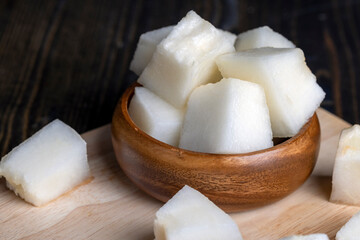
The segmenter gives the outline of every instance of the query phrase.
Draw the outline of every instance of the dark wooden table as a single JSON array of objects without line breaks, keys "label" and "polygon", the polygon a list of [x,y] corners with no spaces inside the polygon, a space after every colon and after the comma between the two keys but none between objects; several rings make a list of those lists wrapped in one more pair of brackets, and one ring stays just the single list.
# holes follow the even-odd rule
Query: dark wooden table
[{"label": "dark wooden table", "polygon": [[358,92],[360,88],[360,1],[351,0],[295,1],[278,0],[272,1],[237,1],[233,0],[217,1],[178,0],[174,1],[116,0],[109,1],[83,0],[54,0],[1,0],[0,5],[0,150],[1,156],[53,119],[59,118],[81,133],[110,122],[115,105],[125,88],[132,82],[136,80],[136,76],[128,70],[140,34],[147,31],[176,23],[191,9],[218,27],[237,33],[259,26],[267,25],[291,39],[296,45],[304,50],[309,66],[317,77],[319,83],[327,94],[322,106],[351,123],[358,123],[360,118],[359,99]]}]

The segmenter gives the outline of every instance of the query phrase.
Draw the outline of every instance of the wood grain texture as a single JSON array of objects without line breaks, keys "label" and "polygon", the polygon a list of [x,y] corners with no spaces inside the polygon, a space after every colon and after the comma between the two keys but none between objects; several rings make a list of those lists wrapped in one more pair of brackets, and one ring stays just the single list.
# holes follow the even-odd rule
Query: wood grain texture
[{"label": "wood grain texture", "polygon": [[114,150],[118,161],[122,169],[129,178],[141,189],[158,199],[165,202],[185,185],[195,188],[224,210],[228,212],[234,212],[264,205],[280,199],[297,189],[310,175],[315,165],[320,145],[320,127],[316,114],[304,125],[297,135],[282,143],[270,148],[250,153],[240,154],[211,154],[188,151],[168,145],[157,140],[148,135],[136,126],[129,116],[128,107],[137,84],[133,84],[124,93],[115,110],[112,122],[112,135]]},{"label": "wood grain texture", "polygon": [[[82,135],[88,145],[89,164],[94,178],[91,182],[78,188],[43,207],[34,207],[19,198],[12,192],[5,187],[4,179],[0,179],[0,240],[27,239],[98,239],[117,240],[121,239],[132,240],[152,240],[154,236],[152,227],[155,213],[163,204],[138,189],[125,175],[118,165],[113,151],[111,141],[110,126],[108,125]],[[356,207],[334,204],[328,201],[331,189],[331,179],[327,177],[321,177],[311,176],[300,188],[285,198],[270,205],[252,210],[231,214],[232,218],[236,221],[245,239],[276,240],[282,237],[293,234],[307,234],[317,232],[325,232],[333,240],[337,231],[355,212],[359,211],[360,207]],[[331,131],[344,122],[322,109],[319,115],[320,122],[324,127],[325,136],[323,140],[330,139],[339,134],[339,131]],[[337,146],[330,141],[320,151],[320,155]]]},{"label": "wood grain texture", "polygon": [[141,33],[178,22],[189,10],[193,9],[216,26],[237,33],[259,26],[268,25],[288,38],[304,50],[309,66],[317,77],[319,83],[328,94],[322,106],[351,123],[359,122],[359,103],[360,51],[360,1],[355,0],[309,1],[290,1],[278,0],[270,2],[265,1],[235,0],[192,1],[188,0],[160,1],[132,0],[110,1],[80,0],[76,1],[62,0],[35,0],[31,1],[5,0],[0,2],[0,152],[2,156],[53,119],[59,118],[81,132],[109,123],[117,101],[125,90],[137,78],[128,69],[138,39]]}]

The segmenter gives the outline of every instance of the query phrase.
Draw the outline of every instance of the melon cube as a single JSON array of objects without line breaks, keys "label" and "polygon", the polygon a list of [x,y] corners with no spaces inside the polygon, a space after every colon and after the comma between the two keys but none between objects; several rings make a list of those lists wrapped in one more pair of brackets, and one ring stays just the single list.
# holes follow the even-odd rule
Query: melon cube
[{"label": "melon cube", "polygon": [[133,121],[138,127],[149,135],[158,140],[166,143],[173,146],[178,146],[179,141],[180,131],[182,126],[184,115],[184,109],[178,109],[174,107],[153,93],[149,90],[143,87],[136,87],[134,95],[130,103],[129,108],[129,114]]},{"label": "melon cube", "polygon": [[265,89],[266,98],[270,113],[272,129],[274,137],[293,137],[314,113],[326,95],[317,83],[315,77],[305,63],[305,58],[302,50],[297,48],[259,48],[241,52],[225,54],[217,58],[217,64],[224,78],[234,77],[259,84]]},{"label": "melon cube", "polygon": [[360,211],[353,216],[351,218],[337,233],[335,239],[338,240],[358,240],[360,235]]},{"label": "melon cube", "polygon": [[258,150],[268,148],[273,146],[270,120],[269,113],[263,88],[260,85],[236,79],[224,79],[217,83],[204,85],[199,87],[194,90],[190,97],[181,135],[179,147],[194,151],[212,153],[224,153],[224,154],[249,152]]},{"label": "melon cube", "polygon": [[331,194],[330,201],[342,203],[352,205],[360,205],[360,125],[357,124],[349,128],[343,130],[341,134],[335,160],[333,172],[332,185],[332,190]]},{"label": "melon cube", "polygon": [[[141,35],[135,52],[132,60],[130,66],[130,70],[138,75],[142,75],[141,74],[150,61],[155,51],[157,46],[163,39],[167,37],[172,30],[174,26],[165,27],[151,31],[145,33]],[[234,45],[237,36],[230,32],[219,29],[219,30],[226,38],[230,43]]]},{"label": "melon cube", "polygon": [[282,35],[274,31],[268,26],[265,26],[257,28],[239,34],[237,38],[235,43],[235,47],[236,51],[242,51],[257,48],[267,47],[282,48],[295,48],[294,44]]},{"label": "melon cube", "polygon": [[295,235],[279,239],[282,240],[329,240],[329,238],[326,234],[320,233],[316,233],[318,234],[301,235]]},{"label": "melon cube", "polygon": [[1,159],[0,166],[0,176],[6,177],[7,186],[17,194],[28,202],[36,206],[41,206],[58,197],[91,177],[87,159],[86,143],[77,132],[60,120],[54,120],[18,146]]},{"label": "melon cube", "polygon": [[166,204],[157,211],[154,223],[154,228],[155,240],[191,240],[195,239],[200,240],[216,240],[220,239],[233,240],[242,240],[242,237],[237,225],[232,219],[231,217],[224,212],[206,197],[196,190],[188,186],[184,186],[181,190],[176,193]]},{"label": "melon cube", "polygon": [[200,17],[194,11],[190,11],[173,29],[167,37],[158,45],[154,54],[151,60],[140,76],[138,82],[171,104],[178,108],[185,107],[188,97],[193,89],[197,86],[211,82],[216,82],[222,78],[215,64],[215,58],[223,53],[235,52],[234,46],[222,32]]},{"label": "melon cube", "polygon": [[135,52],[132,60],[130,64],[130,70],[139,75],[142,73],[143,69],[147,66],[151,59],[155,51],[158,44],[165,38],[166,38],[173,28],[173,26],[167,26],[169,27],[165,27],[151,31],[145,33],[141,35]]}]

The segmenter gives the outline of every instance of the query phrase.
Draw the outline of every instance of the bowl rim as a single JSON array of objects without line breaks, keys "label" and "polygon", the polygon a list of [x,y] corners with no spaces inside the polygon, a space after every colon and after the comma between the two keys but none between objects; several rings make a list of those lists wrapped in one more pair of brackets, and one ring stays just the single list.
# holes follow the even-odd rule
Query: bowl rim
[{"label": "bowl rim", "polygon": [[121,108],[120,110],[125,120],[129,126],[137,132],[143,137],[150,141],[168,149],[174,151],[183,153],[190,155],[212,156],[223,157],[233,157],[252,156],[277,151],[282,149],[289,145],[294,143],[303,137],[306,133],[311,123],[313,118],[318,118],[316,111],[314,113],[300,129],[298,133],[282,142],[273,146],[269,148],[259,150],[245,153],[230,153],[232,154],[215,153],[199,152],[185,149],[173,146],[159,140],[151,136],[145,132],[139,127],[134,123],[130,116],[128,109],[131,99],[133,96],[136,87],[144,87],[137,82],[133,82],[125,91],[121,97],[118,104],[117,103],[116,109]]}]

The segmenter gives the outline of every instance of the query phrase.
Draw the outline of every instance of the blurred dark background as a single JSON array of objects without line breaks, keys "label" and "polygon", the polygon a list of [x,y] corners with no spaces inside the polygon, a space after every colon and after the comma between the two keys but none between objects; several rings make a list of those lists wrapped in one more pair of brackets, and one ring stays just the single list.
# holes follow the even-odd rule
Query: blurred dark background
[{"label": "blurred dark background", "polygon": [[183,0],[169,1],[122,0],[97,1],[93,0],[60,0],[56,1],[46,0],[1,0],[0,5],[0,152],[2,156],[53,119],[59,118],[81,133],[109,123],[116,103],[127,86],[136,80],[136,76],[128,70],[140,33],[176,23],[191,9],[216,26],[237,34],[243,31],[260,26],[267,25],[290,39],[305,52],[308,65],[317,77],[319,83],[327,94],[322,107],[353,124],[359,122],[358,90],[360,89],[360,1],[345,0],[319,1],[288,1],[284,0],[264,1],[237,1],[231,0],[219,1],[215,0],[209,1]]}]

